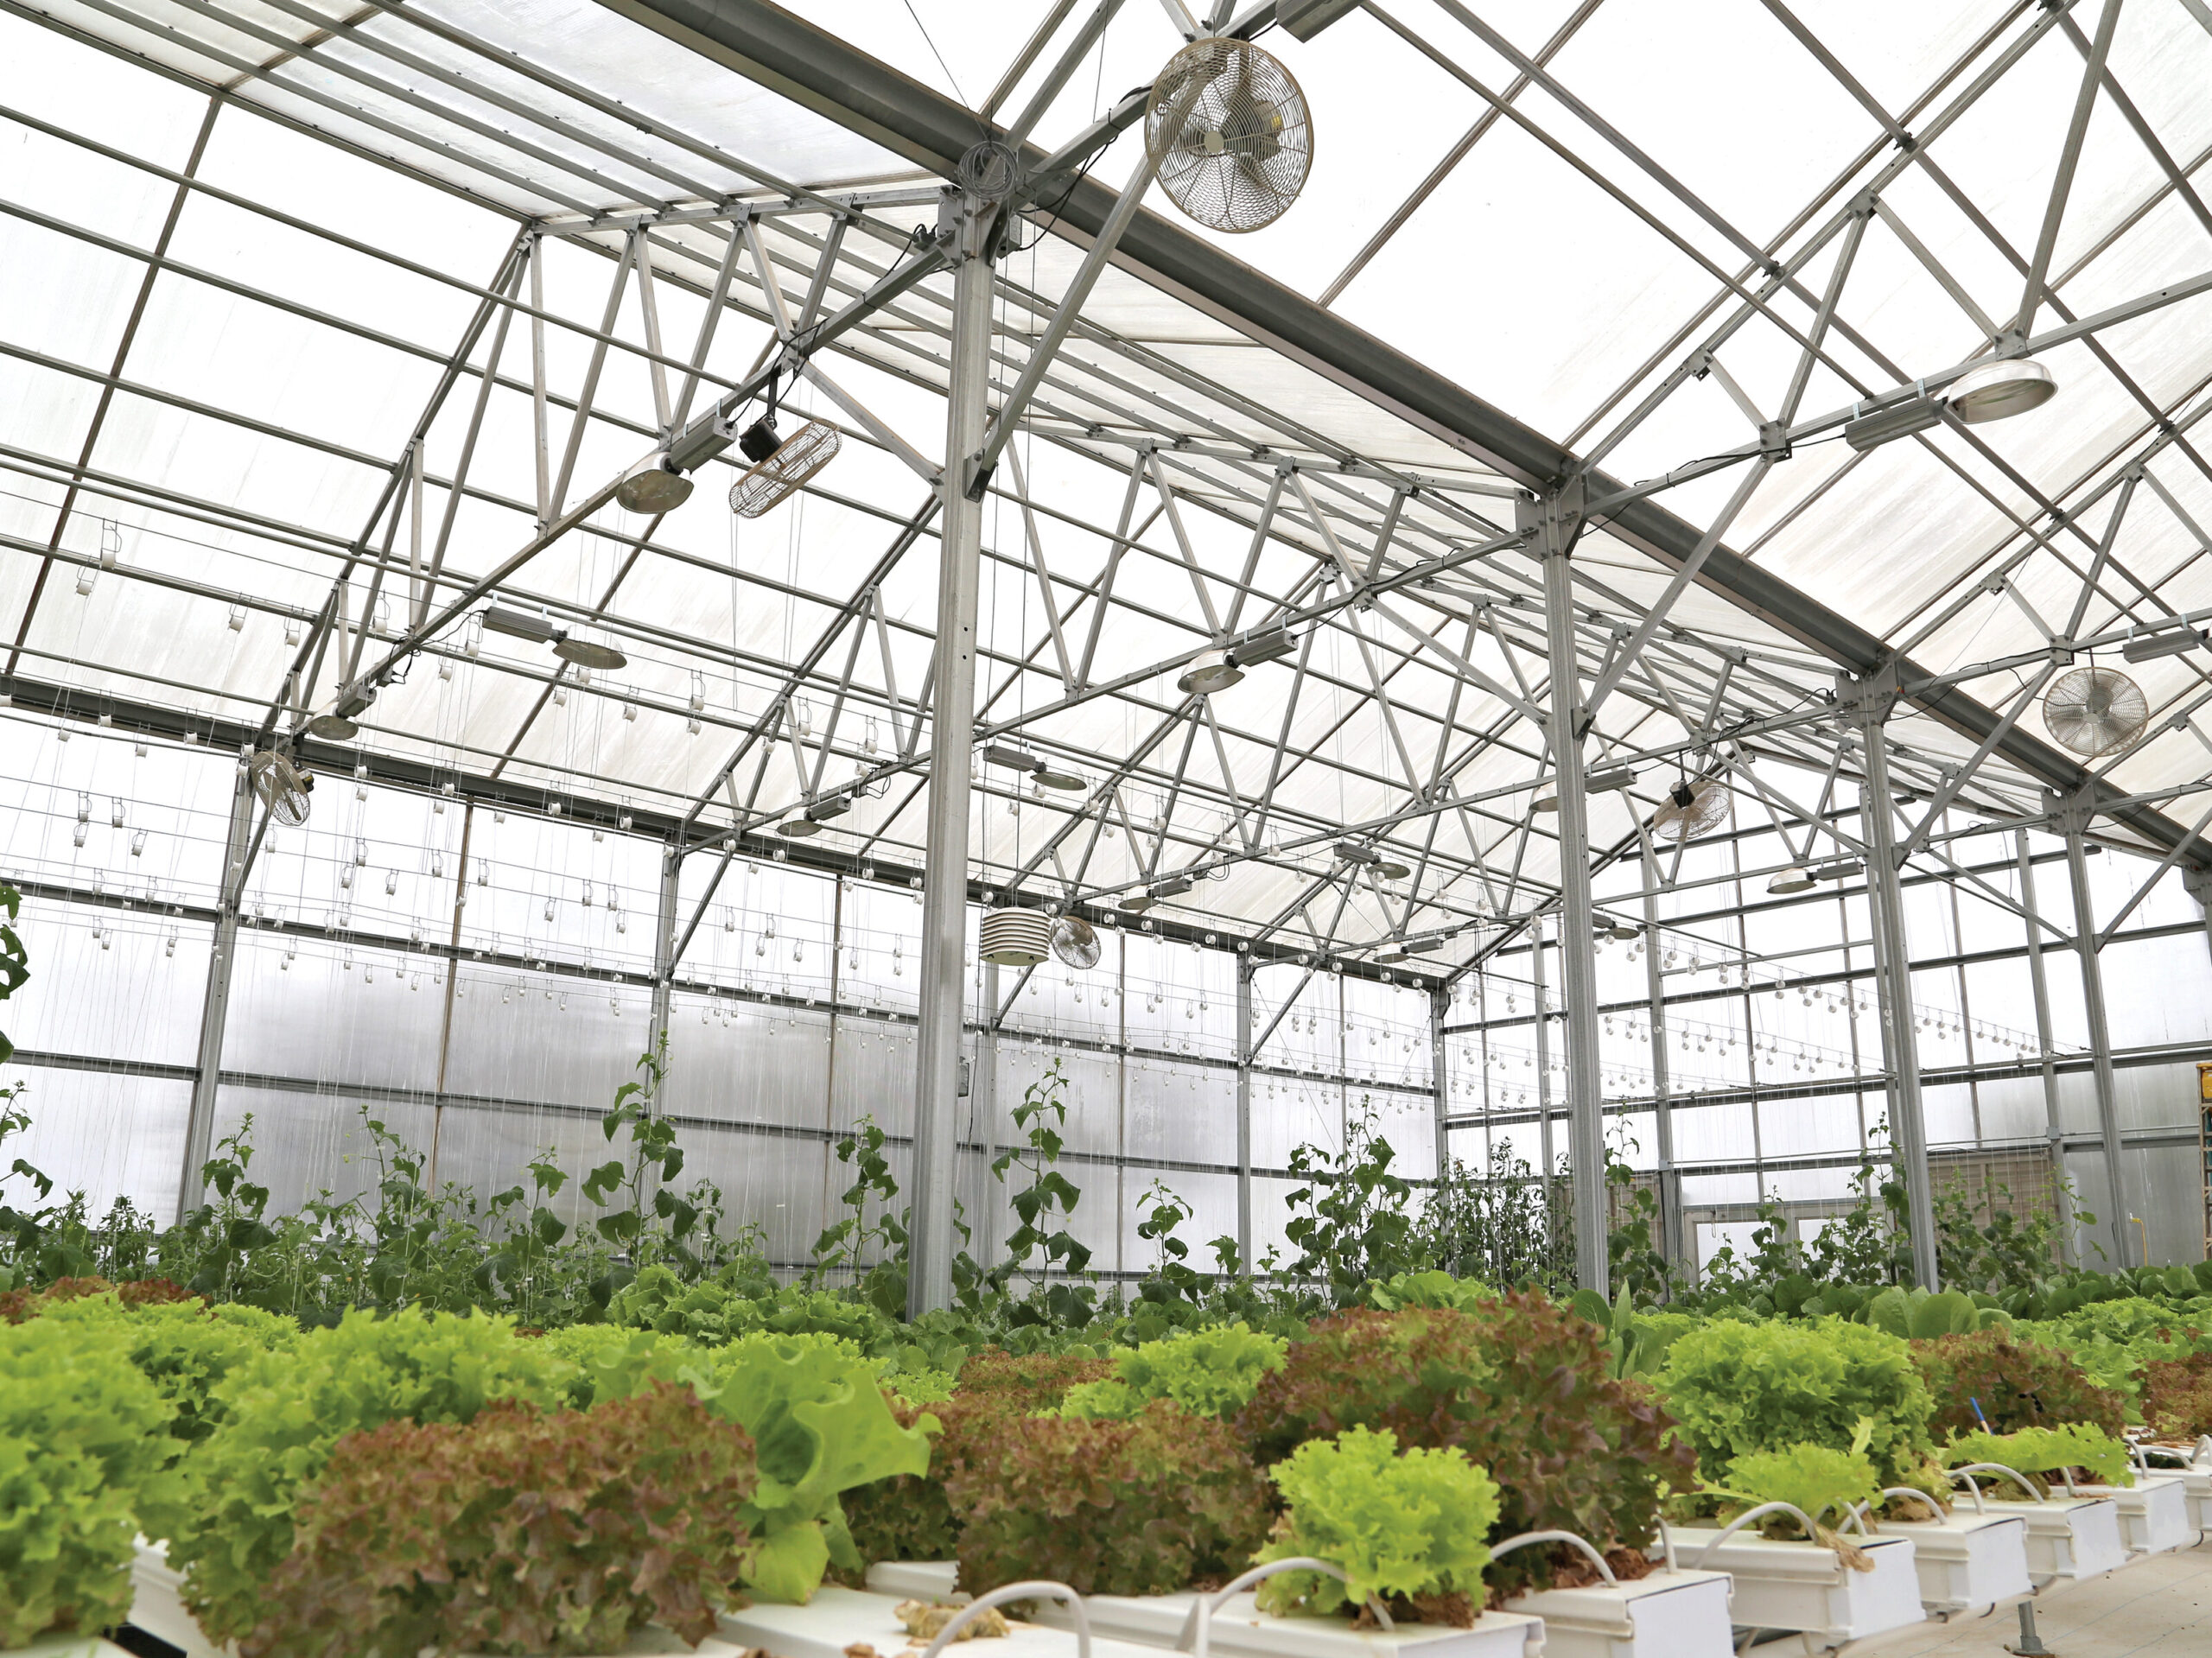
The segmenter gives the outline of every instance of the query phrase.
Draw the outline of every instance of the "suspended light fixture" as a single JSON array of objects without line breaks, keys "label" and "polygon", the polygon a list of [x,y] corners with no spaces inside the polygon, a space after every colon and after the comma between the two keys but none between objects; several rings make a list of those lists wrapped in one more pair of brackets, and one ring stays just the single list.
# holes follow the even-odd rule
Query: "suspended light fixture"
[{"label": "suspended light fixture", "polygon": [[1187,695],[1208,696],[1239,683],[1244,676],[1226,649],[1215,648],[1204,651],[1194,657],[1177,682],[1178,689]]},{"label": "suspended light fixture", "polygon": [[2057,389],[2055,378],[2048,368],[2030,358],[2014,358],[1982,364],[1961,377],[1948,387],[1944,400],[1952,413],[1965,424],[1984,423],[2031,410],[2051,399]]},{"label": "suspended light fixture", "polygon": [[1795,866],[1779,872],[1769,880],[1767,890],[1770,894],[1779,895],[1791,894],[1809,890],[1815,883],[1812,872],[1802,866]]},{"label": "suspended light fixture", "polygon": [[685,503],[694,491],[694,483],[676,471],[666,452],[658,452],[642,460],[627,471],[615,489],[615,502],[626,511],[644,515],[662,515]]},{"label": "suspended light fixture", "polygon": [[2177,629],[2161,627],[2147,632],[2139,632],[2133,626],[2121,650],[2124,659],[2130,662],[2140,662],[2182,653],[2206,644],[2208,634],[2193,628],[2185,626]]},{"label": "suspended light fixture", "polygon": [[802,839],[810,838],[821,833],[822,826],[804,807],[793,810],[774,825],[774,833],[786,839]]}]

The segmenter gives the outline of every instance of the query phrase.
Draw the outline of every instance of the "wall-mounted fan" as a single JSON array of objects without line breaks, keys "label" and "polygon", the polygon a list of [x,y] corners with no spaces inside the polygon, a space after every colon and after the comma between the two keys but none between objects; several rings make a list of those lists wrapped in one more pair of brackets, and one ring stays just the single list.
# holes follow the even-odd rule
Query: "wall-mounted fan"
[{"label": "wall-mounted fan", "polygon": [[1287,69],[1268,51],[1243,41],[1212,36],[1194,41],[1171,59],[1152,86],[1145,118],[1146,143],[1162,188],[1182,213],[1211,229],[1230,232],[1252,232],[1274,221],[1295,201],[1311,170],[1313,134],[1305,98]]},{"label": "wall-mounted fan", "polygon": [[254,753],[248,761],[248,777],[256,795],[275,822],[286,827],[300,827],[308,821],[311,807],[312,774],[296,765],[289,757],[273,751],[263,751]]},{"label": "wall-mounted fan", "polygon": [[2132,741],[2148,723],[2148,706],[2143,692],[2131,678],[2116,670],[2098,666],[2075,669],[2056,679],[2043,702],[2045,725],[2056,741],[2079,755],[2093,759],[2113,753]]},{"label": "wall-mounted fan", "polygon": [[1063,964],[1072,969],[1084,970],[1096,966],[1103,955],[1103,944],[1095,929],[1080,918],[1064,915],[1054,922],[1051,936],[1051,947],[1053,954]]},{"label": "wall-mounted fan", "polygon": [[1650,820],[1650,829],[1676,842],[1687,842],[1719,827],[1726,820],[1729,807],[1729,791],[1718,781],[1706,780],[1694,784],[1680,778],[1669,788],[1666,797]]}]

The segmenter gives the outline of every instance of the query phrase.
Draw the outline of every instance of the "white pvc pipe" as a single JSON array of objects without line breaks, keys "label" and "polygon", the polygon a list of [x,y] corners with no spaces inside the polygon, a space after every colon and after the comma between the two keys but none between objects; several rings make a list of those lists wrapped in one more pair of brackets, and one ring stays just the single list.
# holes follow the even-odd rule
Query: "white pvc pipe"
[{"label": "white pvc pipe", "polygon": [[1088,1617],[1081,1596],[1067,1585],[1053,1581],[1034,1580],[1007,1585],[972,1601],[949,1622],[925,1649],[922,1658],[937,1658],[961,1629],[983,1610],[1009,1601],[1047,1598],[1061,1601],[1070,1607],[1077,1636],[1078,1658],[1090,1658],[1091,1637]]}]

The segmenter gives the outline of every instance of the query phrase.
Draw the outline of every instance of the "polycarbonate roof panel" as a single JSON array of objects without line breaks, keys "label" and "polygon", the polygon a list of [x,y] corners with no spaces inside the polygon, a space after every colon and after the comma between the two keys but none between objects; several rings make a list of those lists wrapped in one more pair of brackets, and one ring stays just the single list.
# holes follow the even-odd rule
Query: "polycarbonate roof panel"
[{"label": "polycarbonate roof panel", "polygon": [[[0,17],[0,95],[20,165],[1,189],[0,596],[22,679],[259,723],[334,598],[356,626],[321,651],[307,706],[392,648],[436,566],[440,606],[649,449],[695,362],[694,414],[775,349],[775,321],[807,306],[838,202],[849,220],[814,315],[864,291],[936,220],[935,181],[873,141],[589,0],[372,2],[346,15],[306,0],[55,0]],[[1399,4],[1356,12],[1312,44],[1263,35],[1300,82],[1316,125],[1315,172],[1293,210],[1252,236],[1196,232],[1547,435],[1636,480],[1744,448],[1783,403],[1847,244],[1853,258],[1796,408],[1815,415],[1970,357],[2016,312],[2099,7],[1800,9],[1738,0]],[[987,505],[978,713],[1082,776],[1084,792],[1041,795],[983,767],[972,854],[1105,899],[1187,865],[1224,871],[1171,908],[1304,936],[1296,901],[1341,941],[1466,926],[1487,901],[1522,912],[1558,868],[1550,826],[1528,806],[1550,762],[1529,710],[1548,694],[1541,583],[1503,483],[1433,434],[1116,266],[1090,294]],[[543,646],[456,621],[365,715],[364,746],[457,770],[754,827],[850,783],[870,785],[819,842],[861,861],[919,855],[937,578],[931,477],[942,460],[950,277],[934,274],[814,359],[823,383],[778,386],[782,432],[827,420],[844,447],[807,490],[759,521],[726,510],[736,452],[703,471],[691,504],[657,521],[607,509],[532,558],[501,590],[628,657],[613,672],[568,671]],[[1997,705],[2017,695],[2107,542],[2081,633],[2212,603],[2212,483],[2187,429],[2212,369],[2212,296],[2043,351],[2063,391],[2031,416],[1853,453],[1828,430],[1773,467],[1726,533],[1761,568],[1941,671],[1992,664],[1967,689]],[[2096,100],[2053,251],[2044,329],[2212,270],[2202,199],[2169,183],[2212,147],[2212,34],[2183,6],[2124,10],[2108,64],[2155,149],[2110,93]],[[1819,772],[1836,741],[1830,663],[1709,588],[1691,586],[1596,716],[1594,754],[1645,757],[1636,789],[1593,800],[1593,840],[1620,843],[1722,727]],[[799,13],[926,86],[979,105],[1051,6],[809,3]],[[1578,646],[1594,680],[1671,586],[1669,571],[1600,528],[1577,549]],[[1181,42],[1163,7],[1127,5],[1034,130],[1053,145],[1153,76]],[[2114,781],[2149,791],[2199,778],[2206,745],[2171,722],[2206,695],[2197,657],[2135,664],[2161,732],[2113,765]],[[1009,385],[1084,254],[1049,231],[1001,265],[995,380]],[[1196,703],[1174,682],[1192,651],[1288,613],[1312,628],[1292,655]],[[1349,880],[1330,849],[1347,825],[1424,867],[1417,890]],[[1896,725],[1902,773],[1924,784],[1974,744],[1921,718]],[[1660,492],[1691,524],[1713,522],[1746,473],[1742,463]],[[1990,809],[2033,801],[2018,773],[1993,765],[1970,797]],[[1127,134],[1093,160],[1096,178],[1127,177],[1140,139]],[[1053,60],[1049,48],[994,111],[1010,119]],[[1855,233],[1843,218],[1872,184],[1885,213]],[[422,431],[424,511],[409,505],[409,446]],[[1355,587],[1417,566],[1430,572],[1378,598]],[[1477,24],[1545,62],[1535,83]],[[1770,248],[1796,267],[1789,288],[1755,267]],[[630,260],[655,270],[650,314]]]}]

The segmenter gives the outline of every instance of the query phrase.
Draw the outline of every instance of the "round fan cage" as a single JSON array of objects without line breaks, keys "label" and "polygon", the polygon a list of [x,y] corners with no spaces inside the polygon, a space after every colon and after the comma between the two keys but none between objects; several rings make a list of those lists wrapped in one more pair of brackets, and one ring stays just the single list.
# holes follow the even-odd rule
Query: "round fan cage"
[{"label": "round fan cage", "polygon": [[1072,969],[1084,970],[1096,966],[1103,955],[1103,943],[1094,928],[1078,918],[1068,916],[1059,918],[1053,925],[1051,936],[1051,946],[1053,955],[1065,966]]},{"label": "round fan cage", "polygon": [[2071,670],[2059,677],[2046,694],[2044,703],[2044,720],[2053,738],[2073,753],[2094,759],[2125,746],[2140,733],[2148,721],[2148,705],[2140,688],[2125,674],[2110,668],[2090,666]]},{"label": "round fan cage", "polygon": [[1172,59],[1154,83],[1145,118],[1146,143],[1162,188],[1179,209],[1201,225],[1226,232],[1252,232],[1274,221],[1297,198],[1312,168],[1313,132],[1305,97],[1287,68],[1274,55],[1248,41],[1217,37],[1196,41]]},{"label": "round fan cage", "polygon": [[1692,785],[1684,780],[1675,783],[1651,822],[1653,829],[1677,841],[1687,841],[1719,827],[1726,818],[1729,802],[1728,791],[1719,783],[1709,780]]},{"label": "round fan cage", "polygon": [[249,763],[249,773],[255,793],[276,824],[290,828],[301,827],[308,821],[311,808],[309,794],[313,781],[285,756],[270,750],[254,754]]}]

